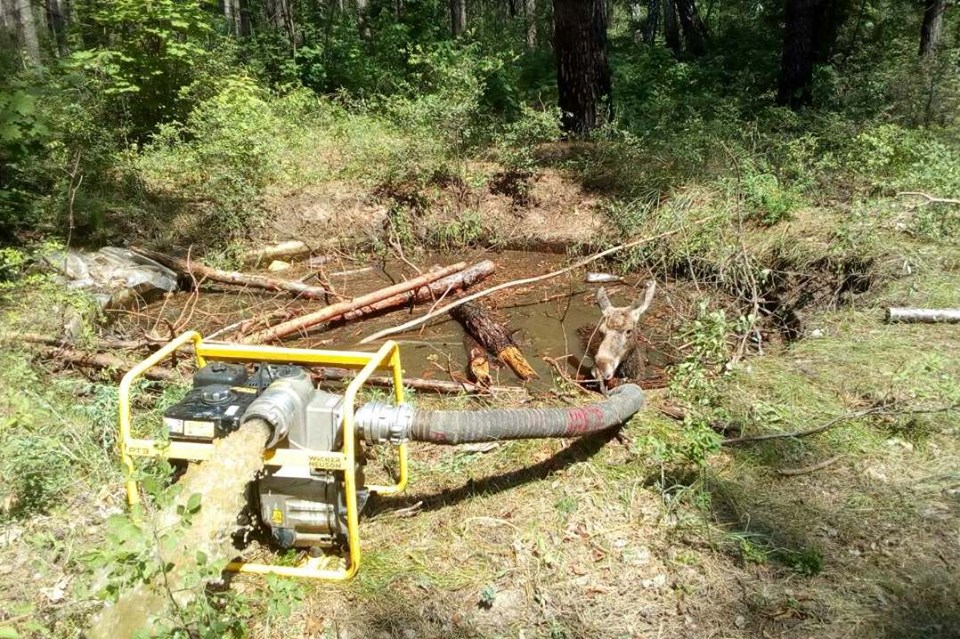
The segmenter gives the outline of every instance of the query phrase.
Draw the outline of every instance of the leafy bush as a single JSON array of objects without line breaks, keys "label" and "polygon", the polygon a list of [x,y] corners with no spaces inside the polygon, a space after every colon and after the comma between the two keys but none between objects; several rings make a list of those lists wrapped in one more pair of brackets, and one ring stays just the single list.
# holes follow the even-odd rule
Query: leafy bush
[{"label": "leafy bush", "polygon": [[229,233],[240,233],[246,229],[257,213],[258,200],[268,185],[280,175],[285,168],[284,143],[294,133],[297,117],[293,114],[279,115],[277,109],[285,102],[276,99],[247,76],[233,76],[222,80],[220,92],[201,102],[190,114],[185,124],[161,125],[152,142],[144,148],[143,155],[135,160],[137,166],[154,185],[171,188],[212,203],[212,220],[218,228]]}]

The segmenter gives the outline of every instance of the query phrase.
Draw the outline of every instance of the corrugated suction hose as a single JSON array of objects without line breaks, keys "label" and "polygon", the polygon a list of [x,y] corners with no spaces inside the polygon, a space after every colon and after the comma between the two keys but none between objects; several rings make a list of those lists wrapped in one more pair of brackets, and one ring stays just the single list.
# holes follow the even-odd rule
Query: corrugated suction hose
[{"label": "corrugated suction hose", "polygon": [[455,411],[443,411],[415,410],[409,428],[409,439],[448,445],[505,440],[557,437],[561,438],[578,437],[602,431],[625,422],[644,406],[644,394],[640,387],[633,384],[624,384],[610,391],[606,399],[590,405],[564,408],[510,409]]}]

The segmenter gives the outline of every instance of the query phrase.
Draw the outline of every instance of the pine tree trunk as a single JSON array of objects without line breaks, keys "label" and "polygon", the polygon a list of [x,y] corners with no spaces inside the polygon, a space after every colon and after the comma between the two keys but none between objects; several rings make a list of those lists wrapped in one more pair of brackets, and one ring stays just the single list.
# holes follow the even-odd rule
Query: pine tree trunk
[{"label": "pine tree trunk", "polygon": [[937,50],[941,36],[944,14],[946,6],[946,0],[925,0],[925,7],[921,29],[919,56],[926,57],[933,55]]},{"label": "pine tree trunk", "polygon": [[456,38],[463,34],[466,29],[466,0],[450,0],[451,22],[451,29],[453,37]]},{"label": "pine tree trunk", "polygon": [[675,0],[663,0],[664,26],[664,33],[667,46],[673,52],[676,57],[681,53],[681,40]]},{"label": "pine tree trunk", "polygon": [[644,42],[648,44],[654,44],[659,30],[659,18],[661,14],[661,5],[660,0],[648,0],[648,12],[646,22],[644,26],[643,37]]},{"label": "pine tree trunk", "polygon": [[680,24],[687,50],[694,56],[702,56],[706,51],[707,32],[704,24],[700,17],[694,0],[677,0],[677,6]]},{"label": "pine tree trunk", "polygon": [[602,123],[605,113],[609,113],[609,100],[611,92],[611,79],[607,56],[607,41],[604,6],[604,0],[554,0],[554,46],[558,71],[559,106],[563,114],[562,120],[565,131],[581,135],[587,134]]},{"label": "pine tree trunk", "polygon": [[524,5],[527,23],[526,40],[527,47],[531,50],[536,49],[538,37],[537,30],[537,19],[536,0],[524,0]]},{"label": "pine tree trunk", "polygon": [[809,104],[812,100],[812,84],[814,64],[818,60],[825,59],[825,20],[830,18],[830,0],[787,0],[786,9],[786,17],[783,43],[781,76],[777,100],[778,104],[796,108]]}]

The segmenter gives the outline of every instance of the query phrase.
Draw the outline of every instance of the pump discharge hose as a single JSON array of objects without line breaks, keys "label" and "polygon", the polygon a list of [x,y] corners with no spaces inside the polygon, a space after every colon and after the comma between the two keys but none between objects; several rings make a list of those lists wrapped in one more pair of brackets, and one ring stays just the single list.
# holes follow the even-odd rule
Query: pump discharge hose
[{"label": "pump discharge hose", "polygon": [[556,408],[471,410],[465,411],[415,410],[407,406],[393,406],[377,403],[364,405],[356,413],[357,424],[365,439],[373,444],[408,439],[446,445],[507,440],[542,438],[568,438],[589,435],[624,423],[644,406],[644,394],[640,387],[633,384],[624,384],[612,390],[604,400],[586,406]]}]

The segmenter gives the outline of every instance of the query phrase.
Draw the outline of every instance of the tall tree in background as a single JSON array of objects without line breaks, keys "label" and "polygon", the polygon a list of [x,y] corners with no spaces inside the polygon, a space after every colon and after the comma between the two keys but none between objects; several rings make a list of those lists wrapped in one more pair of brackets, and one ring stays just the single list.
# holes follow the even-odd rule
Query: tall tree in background
[{"label": "tall tree in background", "polygon": [[946,0],[925,0],[925,7],[921,29],[920,45],[919,52],[920,56],[925,57],[933,55],[938,48],[942,30],[944,13],[946,6]]},{"label": "tall tree in background", "polygon": [[661,5],[660,0],[648,0],[647,7],[647,16],[643,31],[643,39],[646,44],[654,44],[657,34],[659,30],[659,18],[661,14]]},{"label": "tall tree in background", "polygon": [[663,6],[664,20],[663,24],[665,40],[668,48],[673,52],[675,56],[679,56],[681,49],[681,44],[680,33],[675,0],[663,0],[662,4]]},{"label": "tall tree in background", "polygon": [[526,30],[526,42],[528,49],[532,50],[536,48],[538,36],[537,31],[537,9],[536,0],[524,0],[524,5],[527,29]]},{"label": "tall tree in background", "polygon": [[809,104],[812,99],[812,84],[815,62],[825,59],[829,46],[836,31],[836,18],[832,4],[833,0],[786,0],[785,25],[783,40],[780,81],[777,99],[778,104],[796,108]]},{"label": "tall tree in background", "polygon": [[449,0],[451,16],[451,30],[454,38],[458,37],[463,34],[466,29],[466,23],[467,19],[466,12],[466,0]]},{"label": "tall tree in background", "polygon": [[696,6],[695,0],[676,0],[676,6],[684,41],[688,52],[693,55],[698,57],[706,53],[707,32]]},{"label": "tall tree in background", "polygon": [[601,123],[604,112],[608,110],[611,90],[611,76],[607,56],[607,38],[604,0],[553,0],[554,18],[554,46],[558,73],[557,77],[560,107],[564,129],[583,136]]},{"label": "tall tree in background", "polygon": [[0,24],[22,53],[24,62],[28,64],[40,64],[40,48],[35,19],[30,0],[0,0]]}]

